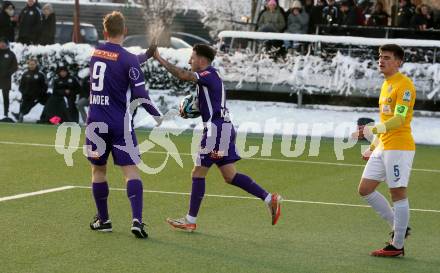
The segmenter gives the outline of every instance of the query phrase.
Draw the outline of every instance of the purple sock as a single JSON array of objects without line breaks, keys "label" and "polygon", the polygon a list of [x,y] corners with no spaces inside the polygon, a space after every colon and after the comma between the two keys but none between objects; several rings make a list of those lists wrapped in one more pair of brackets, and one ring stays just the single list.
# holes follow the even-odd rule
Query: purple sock
[{"label": "purple sock", "polygon": [[199,178],[193,177],[192,180],[192,190],[190,200],[190,206],[188,214],[193,217],[197,217],[198,212],[205,192],[205,178]]},{"label": "purple sock", "polygon": [[92,183],[92,190],[96,205],[98,213],[98,216],[100,220],[105,222],[109,219],[107,203],[108,195],[109,197],[109,190],[107,182],[102,182],[104,183]]},{"label": "purple sock", "polygon": [[249,177],[243,174],[237,173],[233,179],[231,184],[240,188],[257,197],[263,200],[264,201],[268,194],[268,192],[267,192],[262,188],[254,181]]},{"label": "purple sock", "polygon": [[143,198],[143,188],[142,181],[140,180],[129,180],[127,183],[127,195],[130,201],[132,210],[132,218],[134,219],[138,219],[142,224],[142,220]]}]

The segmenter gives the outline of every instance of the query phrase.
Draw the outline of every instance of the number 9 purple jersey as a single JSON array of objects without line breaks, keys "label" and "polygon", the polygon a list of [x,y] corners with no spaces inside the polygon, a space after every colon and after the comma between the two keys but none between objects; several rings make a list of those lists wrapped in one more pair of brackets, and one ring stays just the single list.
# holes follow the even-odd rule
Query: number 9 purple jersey
[{"label": "number 9 purple jersey", "polygon": [[[96,122],[106,122],[109,128],[114,128],[123,129],[125,116],[129,105],[131,101],[137,98],[145,98],[149,100],[149,96],[145,89],[145,80],[137,56],[128,52],[118,44],[107,43],[96,48],[90,62],[90,103],[88,119],[87,123]],[[148,112],[154,116],[160,116],[159,111],[151,104],[145,108]]]}]

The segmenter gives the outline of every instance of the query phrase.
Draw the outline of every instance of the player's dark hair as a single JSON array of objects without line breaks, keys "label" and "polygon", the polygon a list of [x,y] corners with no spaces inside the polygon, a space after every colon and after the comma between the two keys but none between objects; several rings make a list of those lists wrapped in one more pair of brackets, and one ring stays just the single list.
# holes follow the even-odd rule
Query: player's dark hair
[{"label": "player's dark hair", "polygon": [[113,12],[106,15],[103,20],[103,26],[109,37],[115,37],[121,35],[123,35],[125,30],[125,19],[122,13],[121,13],[117,11],[113,11]]},{"label": "player's dark hair", "polygon": [[193,51],[195,51],[198,56],[201,56],[207,58],[211,63],[214,59],[217,51],[210,46],[206,44],[195,44],[193,47]]},{"label": "player's dark hair", "polygon": [[384,44],[386,45],[382,45],[379,49],[379,52],[387,51],[388,52],[392,52],[394,56],[398,59],[403,61],[405,56],[404,49],[400,46],[396,44]]}]

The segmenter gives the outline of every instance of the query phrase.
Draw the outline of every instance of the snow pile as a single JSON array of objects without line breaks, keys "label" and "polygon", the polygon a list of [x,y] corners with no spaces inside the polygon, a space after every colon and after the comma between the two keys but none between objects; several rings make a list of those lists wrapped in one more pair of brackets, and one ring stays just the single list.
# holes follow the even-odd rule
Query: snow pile
[{"label": "snow pile", "polygon": [[[289,56],[285,59],[275,60],[268,55],[237,52],[231,54],[219,53],[214,64],[219,70],[224,80],[238,83],[237,88],[241,88],[241,83],[265,83],[289,86],[294,91],[300,90],[310,93],[329,93],[341,95],[363,94],[367,96],[378,95],[383,78],[380,74],[374,60],[355,58],[338,53],[332,58],[328,60],[319,56],[305,55]],[[26,60],[30,57],[37,58],[43,71],[49,80],[53,78],[57,65],[62,64],[66,65],[71,72],[81,78],[88,75],[88,63],[93,48],[88,45],[78,45],[69,43],[64,45],[36,46],[24,46],[20,44],[12,44],[11,48],[17,56],[20,66],[19,70],[13,77],[15,84],[17,84],[26,66]],[[405,63],[402,68],[402,72],[413,79],[418,93],[429,99],[440,99],[440,64],[418,63]],[[193,89],[194,84],[177,80],[153,59],[142,65],[149,89],[172,90],[176,93],[183,94]],[[160,48],[161,55],[176,65],[189,69],[188,61],[191,54],[191,49],[180,49]],[[127,48],[132,53],[139,54],[145,51],[139,47]]]},{"label": "snow pile", "polygon": [[[286,60],[275,61],[270,56],[263,54],[252,54],[239,52],[232,54],[219,54],[217,65],[220,67],[225,81],[237,82],[237,89],[241,88],[242,82],[281,84],[287,85],[293,90],[302,90],[308,93],[331,93],[341,95],[363,94],[367,96],[378,95],[383,79],[374,60],[363,60],[338,53],[329,61],[317,56],[307,55],[288,56]],[[414,63],[404,63],[401,71],[413,80],[418,92],[424,95],[429,99],[440,99],[440,64]]]},{"label": "snow pile", "polygon": [[[328,106],[317,106],[312,109],[297,108],[295,104],[272,102],[261,102],[232,100],[227,102],[234,125],[240,133],[246,132],[272,135],[274,134],[301,135],[317,137],[344,138],[354,131],[357,118],[368,117],[378,121],[378,113],[376,108],[363,108]],[[440,145],[440,118],[421,116],[413,117],[412,126],[413,135],[416,143],[423,144]],[[153,101],[164,114],[171,109],[178,109],[178,105],[184,96],[175,94],[169,91],[159,90],[154,90],[149,92]],[[178,116],[170,120],[164,121],[161,127],[165,129],[201,129],[202,123],[200,118],[194,119],[183,119]],[[156,122],[140,107],[134,119],[135,127],[141,127],[152,128]],[[38,104],[29,114],[24,117],[24,122],[36,122],[39,118],[43,109],[42,105]],[[11,112],[17,112],[20,104],[16,101],[12,101]],[[0,103],[0,113],[2,113],[3,103]],[[419,114],[427,115],[432,114],[424,112]]]}]

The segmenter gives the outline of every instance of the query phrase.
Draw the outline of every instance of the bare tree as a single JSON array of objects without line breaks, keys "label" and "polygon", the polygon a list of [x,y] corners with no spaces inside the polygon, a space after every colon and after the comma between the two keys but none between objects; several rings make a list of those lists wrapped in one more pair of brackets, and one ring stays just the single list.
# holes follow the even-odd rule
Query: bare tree
[{"label": "bare tree", "polygon": [[147,35],[150,39],[150,44],[153,39],[157,39],[158,45],[168,47],[170,44],[171,31],[170,30],[171,25],[176,14],[176,6],[179,4],[180,0],[143,0],[144,8],[144,17],[146,25],[146,29]]},{"label": "bare tree", "polygon": [[250,30],[251,26],[248,22],[251,22],[252,18],[256,13],[256,8],[258,0],[224,0],[220,1],[216,0],[200,0],[199,4],[201,7],[200,12],[202,16],[202,21],[210,30],[211,37],[215,37],[221,30]]}]

